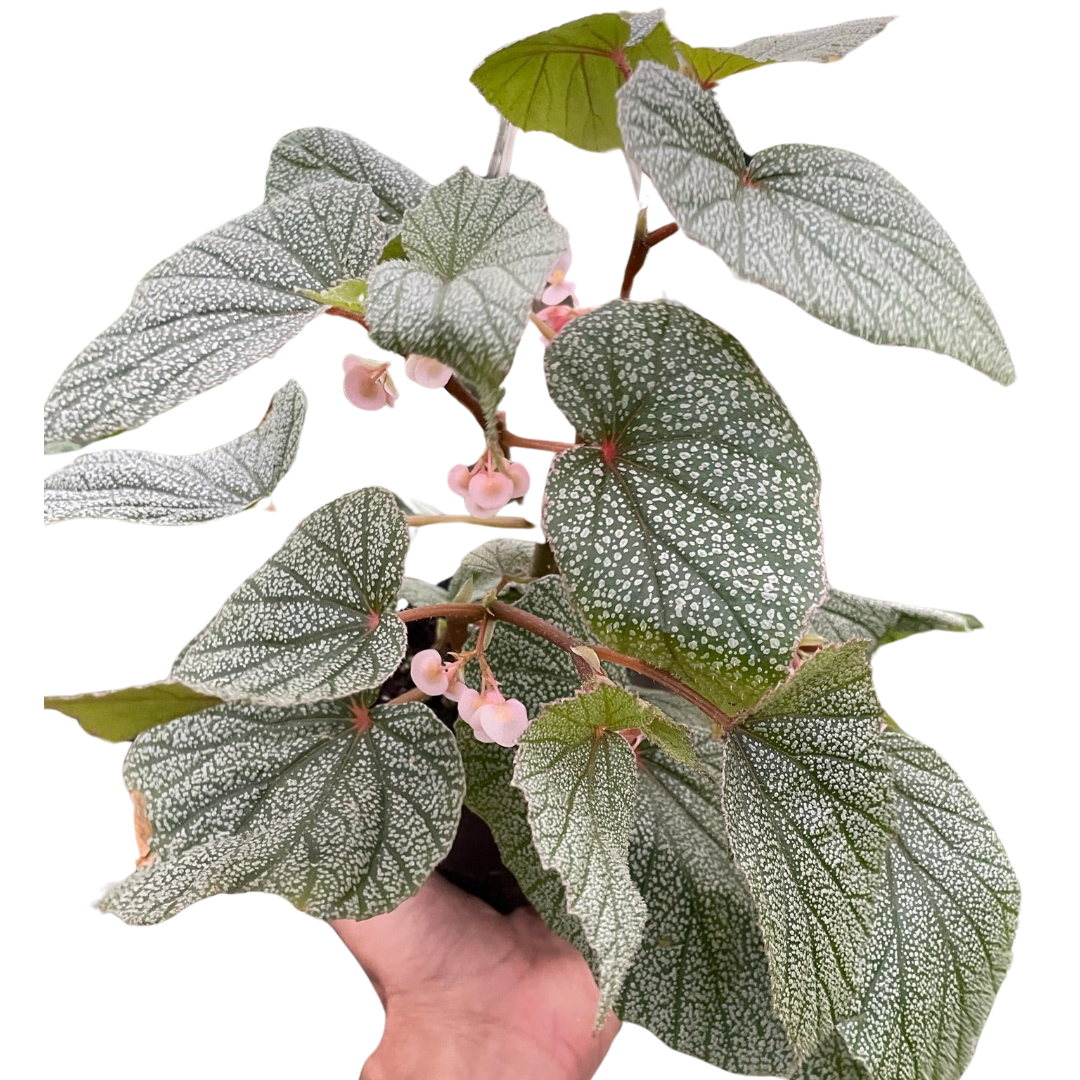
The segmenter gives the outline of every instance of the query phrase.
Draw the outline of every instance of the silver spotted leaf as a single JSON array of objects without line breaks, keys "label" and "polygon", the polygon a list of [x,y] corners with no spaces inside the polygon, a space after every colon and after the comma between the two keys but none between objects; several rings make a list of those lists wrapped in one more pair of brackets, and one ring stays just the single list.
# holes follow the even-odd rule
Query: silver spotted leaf
[{"label": "silver spotted leaf", "polygon": [[313,127],[294,130],[280,139],[272,151],[266,179],[266,201],[314,183],[340,179],[367,184],[378,198],[378,218],[390,225],[399,225],[406,211],[419,203],[432,186],[409,169],[358,139],[335,129]]},{"label": "silver spotted leaf", "polygon": [[648,1028],[672,1048],[736,1073],[786,1075],[793,1061],[787,1035],[771,1006],[769,969],[754,902],[729,848],[722,807],[723,746],[713,739],[709,724],[691,707],[665,693],[645,692],[645,696],[668,714],[688,723],[698,764],[696,768],[683,765],[646,743],[639,748],[638,799],[630,846],[630,870],[650,912],[642,944],[629,971],[616,1010],[622,1019]]},{"label": "silver spotted leaf", "polygon": [[406,630],[395,612],[409,538],[404,518],[392,493],[373,486],[341,497],[315,511],[289,536],[282,548],[231,595],[215,618],[186,646],[174,664],[172,677],[194,688],[229,700],[245,699],[274,705],[337,698],[378,686],[395,671],[406,652]]},{"label": "silver spotted leaf", "polygon": [[749,162],[712,94],[660,64],[642,64],[619,94],[619,121],[627,151],[648,175],[685,233],[716,252],[737,275],[775,290],[826,323],[875,343],[914,346],[956,357],[1004,384],[1016,378],[1008,350],[988,305],[948,235],[917,199],[888,173],[862,157],[840,150],[808,145],[782,145],[758,152]]},{"label": "silver spotted leaf", "polygon": [[365,277],[381,253],[390,229],[377,216],[378,200],[367,185],[338,180],[311,186],[281,197],[204,235],[155,267],[139,284],[127,312],[79,354],[57,381],[45,404],[45,452],[67,451],[135,427],[234,376],[258,360],[272,355],[325,308],[301,293],[324,290],[343,280]]},{"label": "silver spotted leaf", "polygon": [[126,758],[124,773],[135,807],[140,856],[136,873],[107,892],[99,906],[132,924],[160,923],[198,900],[217,894],[257,891],[278,894],[315,918],[365,919],[391,910],[414,893],[449,850],[457,828],[464,787],[462,764],[452,735],[426,706],[416,703],[381,706],[368,711],[348,700],[271,708],[247,702],[228,703],[178,719],[138,736]]},{"label": "silver spotted leaf", "polygon": [[623,17],[630,27],[630,33],[626,42],[627,48],[639,45],[651,34],[664,19],[666,13],[661,7],[647,12],[623,14]]},{"label": "silver spotted leaf", "polygon": [[480,743],[467,723],[459,720],[455,725],[455,732],[464,767],[466,782],[465,805],[490,827],[502,861],[511,872],[525,896],[552,931],[575,946],[595,969],[595,960],[578,919],[567,910],[565,890],[558,871],[544,868],[533,842],[527,814],[528,805],[522,792],[512,785],[515,750],[492,743]]},{"label": "silver spotted leaf", "polygon": [[784,676],[810,614],[825,592],[818,508],[819,477],[813,454],[784,405],[737,340],[692,311],[672,302],[612,302],[569,323],[546,351],[548,391],[586,443],[556,457],[548,477],[543,522],[545,533],[572,597],[603,643],[666,669],[730,712],[750,705]]},{"label": "silver spotted leaf", "polygon": [[541,189],[513,176],[482,180],[464,168],[431,190],[419,205],[405,213],[400,238],[408,260],[392,259],[380,264],[368,277],[367,316],[371,334],[378,345],[403,355],[418,353],[440,359],[476,390],[491,414],[529,317],[532,301],[541,293],[548,276],[567,243],[566,231],[548,215]]},{"label": "silver spotted leaf", "polygon": [[528,821],[542,867],[557,872],[564,886],[567,912],[578,919],[593,957],[600,994],[596,1017],[598,1027],[615,1001],[641,941],[647,915],[645,904],[630,875],[628,860],[629,836],[633,820],[637,781],[636,757],[625,738],[605,726],[609,716],[605,691],[617,688],[604,687],[546,707],[521,737],[514,767],[513,785],[524,793],[528,806]]},{"label": "silver spotted leaf", "polygon": [[727,737],[723,803],[733,852],[756,901],[769,958],[775,1008],[797,1049],[808,1055],[838,1022],[857,1013],[860,961],[867,939],[891,828],[889,772],[879,737],[882,713],[873,689],[865,642],[823,649],[759,704]]},{"label": "silver spotted leaf", "polygon": [[102,518],[161,525],[175,525],[207,521],[239,513],[269,495],[294,462],[306,410],[306,399],[297,382],[289,381],[275,396],[257,428],[213,449],[189,455],[168,455],[139,450],[107,450],[80,456],[74,462],[46,478],[44,488],[44,517],[46,523],[74,518]]},{"label": "silver spotted leaf", "polygon": [[509,539],[495,539],[486,542],[465,555],[448,588],[449,594],[462,603],[477,599],[499,586],[502,581],[528,583],[536,578],[534,566],[536,560],[537,546],[534,542]]},{"label": "silver spotted leaf", "polygon": [[918,607],[862,597],[831,588],[829,594],[811,618],[810,629],[830,643],[842,643],[858,638],[870,641],[873,649],[914,634],[934,630],[968,632],[982,627],[982,623],[974,616],[940,609]]},{"label": "silver spotted leaf", "polygon": [[1003,847],[977,801],[953,770],[931,749],[898,731],[888,730],[881,737],[889,761],[895,794],[896,834],[886,853],[885,869],[861,984],[861,1007],[858,1018],[841,1022],[840,1031],[853,1053],[867,1064],[875,1080],[956,1080],[968,1065],[996,994],[1009,967],[1020,902],[1020,889]]},{"label": "silver spotted leaf", "polygon": [[715,48],[696,48],[677,43],[677,49],[703,87],[709,88],[730,75],[778,62],[811,62],[826,63],[839,60],[877,35],[892,21],[892,16],[854,20],[814,29],[753,39],[736,46]]},{"label": "silver spotted leaf", "polygon": [[444,589],[438,586],[419,579],[406,576],[402,579],[402,583],[399,589],[399,598],[405,600],[410,607],[417,607],[445,603],[450,600],[450,594]]},{"label": "silver spotted leaf", "polygon": [[180,683],[164,681],[115,690],[60,696],[45,696],[43,708],[57,711],[75,719],[87,733],[111,742],[130,741],[142,732],[158,725],[220,703],[219,698],[197,692]]},{"label": "silver spotted leaf", "polygon": [[790,1080],[876,1080],[865,1065],[853,1056],[840,1034],[835,1031],[825,1037],[817,1049],[808,1057],[800,1061],[796,1069],[790,1076]]},{"label": "silver spotted leaf", "polygon": [[[581,680],[573,663],[565,650],[529,631],[501,620],[494,626],[491,638],[485,650],[485,656],[505,696],[516,698],[523,703],[530,718],[536,718],[545,704],[574,695],[581,685]],[[581,617],[572,606],[561,578],[557,575],[548,575],[534,582],[514,606],[546,621],[587,644],[592,636]],[[626,670],[616,665],[604,664],[603,668],[607,676],[620,685],[629,685]],[[471,685],[478,686],[479,671],[474,661],[467,671],[466,679]]]}]

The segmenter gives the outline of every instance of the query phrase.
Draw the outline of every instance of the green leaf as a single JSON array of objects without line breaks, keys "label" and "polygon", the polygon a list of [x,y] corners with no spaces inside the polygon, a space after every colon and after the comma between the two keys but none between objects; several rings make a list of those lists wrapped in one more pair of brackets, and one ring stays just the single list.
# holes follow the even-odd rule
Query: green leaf
[{"label": "green leaf", "polygon": [[135,740],[125,762],[125,779],[136,807],[136,830],[142,841],[138,870],[107,893],[99,906],[133,924],[158,923],[200,899],[217,894],[257,891],[279,894],[313,917],[363,919],[389,911],[413,894],[450,849],[460,813],[465,778],[453,736],[426,706],[416,703],[375,707],[370,713],[346,700],[275,708],[234,701],[150,730]]},{"label": "green leaf", "polygon": [[238,374],[253,363],[276,352],[325,308],[302,294],[303,290],[324,290],[345,279],[364,278],[385,245],[389,229],[376,217],[377,201],[369,186],[334,180],[283,196],[203,236],[154,268],[137,287],[129,309],[70,364],[52,390],[45,406],[45,452],[70,450],[135,427]]},{"label": "green leaf", "polygon": [[485,822],[492,831],[501,857],[529,901],[552,931],[571,943],[594,965],[595,961],[578,918],[568,912],[564,887],[558,871],[545,869],[534,846],[528,820],[528,805],[522,792],[512,785],[515,750],[492,743],[479,743],[469,725],[460,720],[455,723],[455,732],[464,767],[466,782],[465,805]]},{"label": "green leaf", "polygon": [[601,686],[596,690],[546,707],[521,737],[512,782],[527,797],[529,826],[543,867],[557,871],[565,887],[567,912],[580,920],[583,934],[595,957],[600,996],[595,1019],[599,1026],[616,998],[640,944],[647,915],[645,904],[630,875],[627,859],[637,783],[635,756],[625,738],[605,726],[613,717],[610,710],[611,687]]},{"label": "green leaf", "polygon": [[304,295],[320,304],[353,312],[363,315],[365,308],[365,300],[367,289],[367,283],[362,279],[346,280],[324,291],[304,291]]},{"label": "green leaf", "polygon": [[838,1022],[857,1013],[860,960],[870,927],[873,904],[890,835],[889,775],[879,735],[882,713],[872,686],[865,643],[855,642],[847,646],[826,648],[805,663],[791,679],[771,693],[728,737],[724,781],[724,804],[732,848],[757,903],[769,958],[774,1006],[799,1051],[808,1055]]},{"label": "green leaf", "polygon": [[876,1080],[863,1064],[853,1057],[839,1033],[835,1031],[827,1035],[814,1053],[802,1061],[791,1076],[791,1080]]},{"label": "green leaf", "polygon": [[137,450],[108,450],[84,455],[45,479],[44,516],[46,523],[74,518],[103,518],[162,525],[173,525],[207,521],[239,513],[270,494],[294,462],[306,411],[306,398],[296,381],[291,381],[276,393],[257,428],[209,451],[188,455],[167,455]]},{"label": "green leaf", "polygon": [[548,391],[587,444],[561,454],[553,462],[546,491],[543,527],[572,597],[603,643],[666,669],[729,711],[749,706],[785,674],[809,615],[825,591],[817,503],[819,479],[812,452],[775,392],[736,339],[685,307],[665,301],[642,304],[615,301],[568,324],[546,351]]},{"label": "green leaf", "polygon": [[283,137],[273,149],[266,179],[266,201],[314,183],[340,179],[367,184],[378,198],[377,212],[380,219],[390,225],[399,225],[406,210],[416,206],[432,186],[407,168],[352,136],[337,130],[317,127],[298,129]]},{"label": "green leaf", "polygon": [[406,576],[402,579],[402,583],[399,589],[399,598],[406,600],[410,606],[415,607],[446,603],[450,600],[450,595],[446,590],[422,580]]},{"label": "green leaf", "polygon": [[[580,689],[581,680],[568,652],[525,629],[500,621],[494,627],[490,641],[485,650],[485,656],[505,696],[516,698],[523,703],[530,718],[536,718],[547,703],[572,696]],[[571,604],[561,578],[551,574],[534,582],[514,606],[549,622],[580,640],[589,641],[591,633]],[[607,663],[603,668],[608,677],[618,684],[628,685],[625,669]],[[479,672],[474,660],[468,669],[466,681],[478,686]]]},{"label": "green leaf", "polygon": [[811,618],[810,628],[828,642],[841,643],[857,638],[869,640],[874,648],[919,633],[934,630],[966,632],[981,628],[983,624],[975,616],[937,609],[917,607],[870,599],[831,589],[827,598]]},{"label": "green leaf", "polygon": [[86,733],[111,742],[129,741],[150,728],[220,703],[220,698],[200,693],[176,682],[160,682],[123,689],[64,696],[45,696],[43,708],[57,711],[76,719]]},{"label": "green leaf", "polygon": [[756,153],[749,162],[714,97],[690,80],[657,64],[642,64],[619,96],[619,120],[628,153],[648,175],[685,233],[716,252],[739,276],[772,288],[828,324],[876,343],[914,346],[953,356],[1007,385],[1016,377],[1007,348],[989,307],[948,235],[920,202],[887,172],[858,155],[823,147],[785,144]]},{"label": "green leaf", "polygon": [[839,60],[881,32],[893,17],[883,17],[855,20],[815,29],[754,39],[729,48],[692,48],[680,42],[675,45],[703,87],[709,88],[720,80],[736,73],[777,62],[809,61],[823,63]]},{"label": "green leaf", "polygon": [[1020,901],[1020,889],[1003,847],[981,808],[959,777],[934,751],[896,730],[881,735],[892,773],[897,821],[895,836],[887,851],[884,877],[865,960],[860,1016],[839,1026],[853,1053],[868,1064],[875,1080],[957,1080],[966,1067],[1010,963]]},{"label": "green leaf", "polygon": [[[735,1073],[786,1075],[792,1064],[792,1054],[784,1028],[772,1011],[768,963],[752,897],[730,851],[722,810],[723,747],[700,721],[689,720],[697,768],[687,767],[647,744],[639,749],[638,800],[630,846],[630,870],[650,912],[643,942],[628,975],[616,1010],[623,1020],[643,1025],[673,1048]],[[665,693],[649,693],[650,699],[672,715],[696,712]]]},{"label": "green leaf", "polygon": [[396,669],[406,651],[406,629],[395,613],[408,539],[406,522],[391,492],[371,487],[346,495],[316,510],[292,533],[282,548],[231,595],[216,617],[185,648],[174,664],[172,677],[192,687],[230,700],[240,698],[273,705],[336,698],[381,685]]},{"label": "green leaf", "polygon": [[367,317],[372,337],[380,346],[403,355],[418,353],[439,359],[477,390],[489,411],[493,410],[526,324],[533,299],[543,290],[547,277],[567,243],[565,230],[548,215],[540,188],[512,176],[482,180],[464,168],[430,191],[416,208],[406,213],[400,236],[408,259],[381,262],[368,277]]},{"label": "green leaf", "polygon": [[613,13],[588,16],[516,42],[488,56],[472,74],[471,81],[491,104],[517,128],[550,132],[583,149],[596,152],[616,149],[622,146],[616,115],[615,93],[625,81],[625,72],[643,59],[656,60],[673,68],[677,66],[671,35],[664,23],[651,21],[656,12],[627,18]]},{"label": "green leaf", "polygon": [[504,579],[519,583],[528,583],[535,579],[534,565],[536,557],[537,546],[534,542],[508,539],[496,539],[486,542],[465,555],[449,586],[449,593],[457,599],[467,602],[473,598],[478,598],[497,588]]}]

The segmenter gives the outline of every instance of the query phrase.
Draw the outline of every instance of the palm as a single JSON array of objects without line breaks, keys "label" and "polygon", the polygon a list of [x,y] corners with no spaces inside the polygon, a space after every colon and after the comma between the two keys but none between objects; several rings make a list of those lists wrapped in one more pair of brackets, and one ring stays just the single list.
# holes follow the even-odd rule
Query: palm
[{"label": "palm", "polygon": [[613,1014],[598,1035],[592,1031],[598,992],[588,967],[576,949],[552,934],[531,909],[521,909],[505,917],[435,874],[414,898],[392,913],[360,923],[338,920],[333,926],[368,973],[388,1012],[384,1039],[369,1065],[376,1076],[379,1057],[394,1054],[403,1035],[413,1042],[422,1031],[461,1058],[462,1075],[484,1076],[483,1061],[490,1060],[502,1070],[494,1075],[513,1075],[521,1080],[577,1080],[594,1074],[619,1028]]}]

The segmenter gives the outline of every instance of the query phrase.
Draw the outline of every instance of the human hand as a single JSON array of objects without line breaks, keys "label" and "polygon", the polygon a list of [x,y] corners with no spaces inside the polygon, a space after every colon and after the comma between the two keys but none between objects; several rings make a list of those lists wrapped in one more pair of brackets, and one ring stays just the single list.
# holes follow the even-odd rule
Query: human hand
[{"label": "human hand", "polygon": [[531,908],[521,908],[505,916],[434,873],[417,894],[390,913],[364,921],[334,920],[332,926],[368,974],[386,1010],[386,1025],[380,1043],[363,1068],[361,1080],[505,1080],[586,1080],[594,1074],[620,1027],[612,1012],[601,1031],[592,1032],[599,993],[587,964],[573,947],[553,934]]}]

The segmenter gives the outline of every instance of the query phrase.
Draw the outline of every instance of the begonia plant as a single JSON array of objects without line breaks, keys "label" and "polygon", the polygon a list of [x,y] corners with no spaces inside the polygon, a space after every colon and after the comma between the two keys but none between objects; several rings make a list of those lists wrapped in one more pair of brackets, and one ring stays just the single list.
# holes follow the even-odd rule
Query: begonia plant
[{"label": "begonia plant", "polygon": [[[765,286],[831,326],[875,344],[916,347],[953,357],[1005,385],[1015,378],[1008,349],[987,303],[949,236],[917,198],[881,167],[849,151],[790,143],[748,153],[720,106],[724,79],[776,63],[835,61],[883,31],[885,17],[712,48],[683,43],[657,12],[594,14],[508,45],[482,60],[471,81],[499,114],[496,144],[486,176],[464,168],[434,184],[348,133],[314,127],[288,133],[271,151],[264,203],[196,239],[143,277],[127,310],[64,369],[45,405],[45,452],[66,453],[138,427],[266,358],[323,314],[355,322],[358,354],[343,358],[343,394],[361,411],[394,406],[402,376],[445,396],[449,423],[476,423],[475,459],[441,462],[460,513],[429,513],[379,486],[378,459],[363,462],[362,486],[313,511],[177,655],[164,681],[44,701],[102,739],[131,741],[123,772],[136,815],[137,868],[99,901],[128,924],[156,923],[215,893],[275,892],[315,919],[365,920],[395,910],[438,871],[502,911],[527,903],[586,959],[598,987],[597,1028],[611,1010],[681,1051],[732,1072],[821,1080],[955,1080],[966,1068],[1010,961],[1020,889],[991,824],[952,767],[888,716],[874,691],[872,653],[915,632],[978,629],[974,616],[841,593],[826,581],[815,455],[777,391],[731,333],[674,299],[631,299],[635,278],[654,247],[679,233],[711,250],[739,277]],[[45,480],[45,522],[98,517],[159,526],[206,522],[266,500],[296,459],[307,403],[290,380],[252,431],[188,457],[125,449],[89,450]],[[542,190],[510,172],[515,133],[548,131],[586,152],[622,151],[636,186],[646,177],[673,220],[651,228],[644,209],[627,225],[630,253],[619,297],[571,281],[571,236],[548,212]],[[543,483],[542,544],[495,534],[434,583],[404,576],[411,528],[452,520],[505,529],[522,521],[501,511]],[[572,443],[520,436],[500,405],[510,365],[538,363],[541,352],[549,393],[576,433]],[[485,825],[506,871],[495,886],[470,872],[464,821]],[[512,458],[519,447],[552,453],[542,480]],[[366,359],[364,335],[403,364]]]}]

